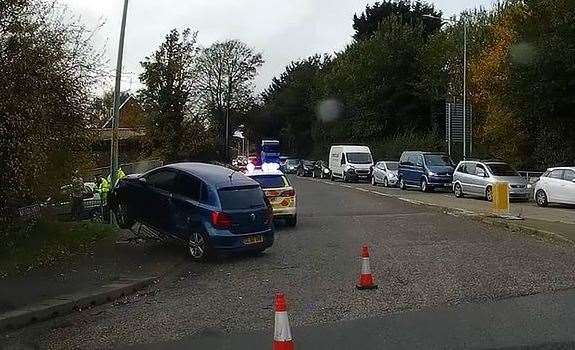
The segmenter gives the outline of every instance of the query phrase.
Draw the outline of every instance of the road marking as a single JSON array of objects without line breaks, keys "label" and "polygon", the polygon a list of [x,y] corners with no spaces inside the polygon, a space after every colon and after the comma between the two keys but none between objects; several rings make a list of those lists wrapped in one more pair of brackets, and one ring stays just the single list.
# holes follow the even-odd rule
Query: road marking
[{"label": "road marking", "polygon": [[397,198],[397,196],[390,194],[380,192],[372,190],[370,192],[374,194],[375,194],[387,197],[393,198]]}]

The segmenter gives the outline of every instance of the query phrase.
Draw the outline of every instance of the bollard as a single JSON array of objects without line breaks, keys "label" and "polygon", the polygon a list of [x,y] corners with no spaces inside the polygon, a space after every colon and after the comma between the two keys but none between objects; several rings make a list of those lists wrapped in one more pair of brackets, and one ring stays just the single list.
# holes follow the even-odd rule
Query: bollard
[{"label": "bollard", "polygon": [[499,215],[504,215],[509,214],[509,184],[506,182],[498,182],[493,185],[492,192],[493,197],[492,206],[493,213]]}]

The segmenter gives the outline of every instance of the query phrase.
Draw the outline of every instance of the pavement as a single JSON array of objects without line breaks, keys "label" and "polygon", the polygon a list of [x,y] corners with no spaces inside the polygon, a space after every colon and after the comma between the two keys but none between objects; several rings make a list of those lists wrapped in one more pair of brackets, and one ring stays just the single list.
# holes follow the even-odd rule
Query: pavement
[{"label": "pavement", "polygon": [[[463,198],[456,198],[453,193],[446,190],[439,190],[429,193],[423,193],[416,189],[402,190],[396,187],[390,188],[363,183],[353,183],[331,182],[327,180],[318,180],[306,178],[310,181],[318,181],[327,184],[376,192],[376,194],[388,197],[397,198],[403,201],[454,210],[469,214],[487,217],[492,215],[492,204],[482,198],[467,196]],[[545,208],[538,207],[533,201],[511,201],[509,215],[522,219],[512,224],[537,230],[552,232],[564,236],[569,241],[575,242],[575,206],[551,205]]]},{"label": "pavement", "polygon": [[[15,326],[6,318],[18,316],[13,322],[22,323],[23,318],[30,314],[29,319],[40,319],[30,311],[42,311],[49,309],[59,314],[71,311],[74,307],[78,307],[81,300],[87,300],[89,305],[103,295],[105,301],[108,296],[115,295],[114,290],[133,289],[130,287],[147,285],[152,277],[162,275],[186,259],[179,254],[173,252],[182,250],[177,246],[166,242],[146,242],[125,240],[134,236],[128,231],[122,231],[118,241],[107,240],[99,242],[86,254],[69,257],[47,268],[38,269],[0,279],[0,325]],[[73,306],[68,308],[66,301]]]},{"label": "pavement", "polygon": [[[572,332],[572,322],[559,322],[561,313],[568,313],[571,320],[571,297],[560,303],[560,294],[575,288],[575,256],[572,245],[565,242],[550,242],[528,235],[474,220],[470,217],[449,215],[429,207],[355,188],[360,185],[329,183],[291,177],[298,196],[299,225],[295,228],[278,227],[275,245],[259,257],[245,256],[223,258],[206,264],[187,262],[173,266],[161,281],[147,290],[114,303],[95,307],[88,312],[76,313],[0,335],[0,349],[91,349],[159,346],[215,336],[231,340],[256,336],[267,349],[271,346],[273,325],[273,299],[276,291],[286,292],[293,333],[302,337],[303,344],[318,344],[314,338],[320,335],[344,336],[349,329],[364,330],[364,339],[381,339],[384,331],[377,331],[378,325],[395,333],[396,347],[409,347],[409,334],[415,329],[424,329],[432,324],[438,334],[449,334],[458,317],[470,324],[458,340],[477,331],[495,342],[463,344],[460,348],[487,348],[492,344],[519,345],[570,340],[548,333],[551,326],[560,336]],[[360,268],[359,252],[363,243],[370,245],[372,271],[380,288],[372,291],[355,290]],[[509,331],[496,332],[498,323],[480,322],[481,310],[505,310],[496,303],[511,301],[504,313],[509,318]],[[423,331],[418,336],[424,343],[418,348],[431,348],[449,340],[439,337],[426,339]],[[532,299],[533,312],[514,299],[547,294],[547,299]],[[478,309],[450,317],[451,309],[474,304]],[[538,310],[549,310],[548,323],[532,321],[540,314]],[[387,323],[397,315],[405,315],[404,323]],[[219,348],[201,344],[193,349],[215,349]],[[525,332],[515,331],[522,324],[529,325]],[[343,342],[340,347],[319,346],[315,348],[347,348]],[[432,313],[444,310],[446,315]],[[540,339],[531,335],[538,332]]]}]

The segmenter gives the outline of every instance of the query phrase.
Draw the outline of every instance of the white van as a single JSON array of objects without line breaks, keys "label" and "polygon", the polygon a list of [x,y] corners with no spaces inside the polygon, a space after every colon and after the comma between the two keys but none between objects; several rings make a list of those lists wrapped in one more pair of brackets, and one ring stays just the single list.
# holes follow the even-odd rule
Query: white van
[{"label": "white van", "polygon": [[369,180],[371,176],[371,170],[374,163],[372,157],[369,147],[365,146],[360,146],[343,145],[339,146],[332,146],[330,151],[329,160],[329,168],[331,172],[331,179],[339,178],[346,182],[352,180]]}]

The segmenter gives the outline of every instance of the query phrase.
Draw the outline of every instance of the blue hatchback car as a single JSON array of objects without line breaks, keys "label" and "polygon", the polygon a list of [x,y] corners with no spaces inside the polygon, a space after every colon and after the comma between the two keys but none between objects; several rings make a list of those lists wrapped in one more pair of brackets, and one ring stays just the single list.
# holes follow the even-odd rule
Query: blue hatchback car
[{"label": "blue hatchback car", "polygon": [[271,206],[257,182],[236,171],[215,165],[199,163],[178,163],[158,168],[141,175],[131,175],[122,180],[110,195],[109,204],[116,214],[118,225],[123,228],[130,228],[137,221],[155,229],[162,234],[185,242],[190,256],[193,260],[204,260],[218,252],[260,252],[270,247],[274,241],[273,214]]},{"label": "blue hatchback car", "polygon": [[400,188],[404,190],[408,187],[417,187],[424,192],[430,191],[436,188],[447,188],[451,189],[453,179],[453,175],[455,167],[449,155],[444,153],[413,151],[407,151],[402,153],[399,164],[398,171],[398,179]]}]

